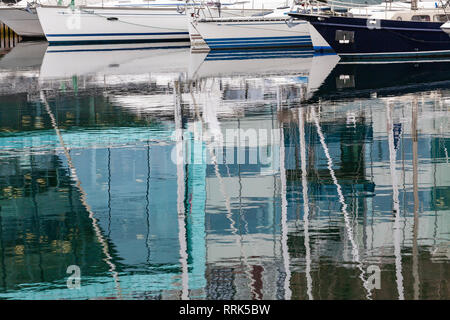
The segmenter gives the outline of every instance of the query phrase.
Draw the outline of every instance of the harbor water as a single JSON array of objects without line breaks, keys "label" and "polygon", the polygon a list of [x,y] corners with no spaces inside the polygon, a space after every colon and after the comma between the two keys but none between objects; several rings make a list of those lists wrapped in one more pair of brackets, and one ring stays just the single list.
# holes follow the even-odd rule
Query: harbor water
[{"label": "harbor water", "polygon": [[336,55],[316,55],[308,50],[191,53],[189,48],[151,49],[115,46],[80,48],[47,47],[45,42],[22,42],[0,58],[0,299],[284,299],[307,300],[336,299],[450,299],[450,255],[450,61],[405,61],[401,63],[343,64]]}]

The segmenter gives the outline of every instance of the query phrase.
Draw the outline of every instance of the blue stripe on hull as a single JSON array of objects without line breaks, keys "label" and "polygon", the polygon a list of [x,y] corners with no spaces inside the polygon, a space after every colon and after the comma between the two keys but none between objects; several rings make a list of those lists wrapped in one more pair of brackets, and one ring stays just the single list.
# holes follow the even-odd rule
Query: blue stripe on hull
[{"label": "blue stripe on hull", "polygon": [[211,38],[207,40],[210,41],[238,41],[240,40],[247,41],[258,40],[256,41],[268,40],[272,40],[291,39],[304,39],[306,38],[310,39],[310,36],[308,35],[304,35],[306,36],[294,36],[274,37],[266,37],[246,38]]},{"label": "blue stripe on hull", "polygon": [[165,39],[117,39],[95,40],[69,40],[55,41],[49,40],[49,46],[55,46],[76,45],[87,45],[110,44],[122,44],[145,43],[160,43],[185,42],[189,42],[189,38],[167,38]]},{"label": "blue stripe on hull", "polygon": [[301,43],[296,42],[294,43],[280,43],[266,44],[268,43],[262,44],[240,45],[228,45],[214,46],[210,46],[210,49],[214,50],[227,49],[244,49],[265,48],[290,48],[288,47],[295,48],[303,48],[312,47],[312,43],[311,42],[307,42]]},{"label": "blue stripe on hull", "polygon": [[234,44],[248,44],[269,43],[275,43],[296,42],[311,42],[311,38],[303,38],[301,39],[283,39],[277,40],[279,39],[269,40],[251,40],[245,41],[247,40],[229,41],[216,41],[206,40],[204,41],[213,45]]},{"label": "blue stripe on hull", "polygon": [[[254,56],[248,57],[243,56],[241,57],[224,57],[216,58],[210,57],[204,60],[207,61],[213,61],[232,60],[241,60],[260,59],[278,59],[281,57],[280,56],[276,54],[271,54],[273,55]],[[281,58],[305,58],[313,56],[311,55],[294,55],[284,56]]]},{"label": "blue stripe on hull", "polygon": [[269,37],[247,38],[223,38],[205,39],[205,41],[210,48],[211,49],[240,49],[263,48],[304,47],[311,47],[312,44],[310,36],[292,36],[288,37]]},{"label": "blue stripe on hull", "polygon": [[232,41],[234,40],[226,41],[212,41],[208,39],[206,40],[205,41],[209,43],[216,44],[224,44],[243,43],[255,43],[274,42],[286,42],[305,41],[311,41],[311,39],[309,38],[301,38],[297,39],[283,39],[263,40],[240,40]]},{"label": "blue stripe on hull", "polygon": [[314,56],[314,50],[300,49],[286,48],[286,49],[277,48],[268,50],[267,49],[257,50],[246,50],[242,51],[230,50],[210,51],[205,59],[209,61],[232,60],[246,60],[253,59],[294,58],[305,58]]},{"label": "blue stripe on hull", "polygon": [[89,49],[85,48],[81,49],[77,49],[49,50],[46,52],[51,53],[72,52],[95,52],[116,51],[125,51],[146,50],[168,49],[177,49],[188,48],[191,46],[189,45],[175,45],[173,46],[154,46],[150,47],[146,46],[129,48],[110,48],[100,49],[102,48]]},{"label": "blue stripe on hull", "polygon": [[315,51],[322,52],[334,52],[332,48],[329,46],[315,46],[313,47]]}]

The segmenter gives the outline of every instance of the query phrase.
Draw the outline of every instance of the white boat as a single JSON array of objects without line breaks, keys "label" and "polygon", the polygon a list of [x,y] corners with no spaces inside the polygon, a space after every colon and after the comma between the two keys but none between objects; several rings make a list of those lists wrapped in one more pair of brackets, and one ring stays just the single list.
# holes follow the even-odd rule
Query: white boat
[{"label": "white boat", "polygon": [[76,45],[99,44],[149,43],[170,42],[177,46],[178,42],[189,41],[188,21],[188,6],[208,6],[208,11],[214,16],[224,16],[249,15],[258,10],[235,8],[223,9],[215,4],[205,4],[187,3],[183,1],[172,0],[149,2],[139,0],[135,2],[127,1],[117,1],[95,5],[81,5],[77,6],[71,5],[66,7],[41,5],[36,9],[46,37],[50,45]]},{"label": "white boat", "polygon": [[34,6],[29,6],[27,0],[23,0],[13,5],[0,5],[0,20],[10,28],[21,37],[38,38],[44,37],[44,33],[41,26]]},{"label": "white boat", "polygon": [[82,6],[76,7],[42,6],[37,8],[37,13],[49,45],[72,45],[133,43],[146,42],[169,42],[173,43],[189,41],[189,36],[187,28],[186,12],[184,9],[178,10],[172,7],[145,8],[139,7],[106,7]]},{"label": "white boat", "polygon": [[[386,1],[384,3],[373,5],[365,6],[363,5],[349,9],[348,11],[352,16],[357,17],[369,17],[375,14],[382,15],[383,13],[386,14],[395,11],[409,10],[411,7],[411,1],[394,1],[390,2]],[[433,9],[441,5],[441,1],[429,0],[422,0],[417,2],[418,9]]]},{"label": "white boat", "polygon": [[302,21],[294,21],[286,14],[293,9],[285,6],[285,8],[275,9],[272,13],[262,16],[227,18],[217,18],[213,17],[209,18],[203,16],[195,17],[190,21],[190,30],[191,34],[195,34],[196,40],[199,39],[197,47],[201,48],[203,40],[209,48],[215,50],[238,49],[284,48],[291,48],[312,47],[316,50],[321,51],[332,51],[329,45],[309,23]]},{"label": "white boat", "polygon": [[[14,4],[4,4],[0,5],[0,20],[11,28],[14,32],[23,37],[30,38],[44,38],[45,35],[40,22],[35,8],[40,5],[68,6],[71,0],[65,0],[61,1],[55,0],[45,0],[37,2],[33,1],[22,0]],[[160,5],[161,2],[156,1],[150,4],[148,1],[121,0],[105,3],[107,6],[122,7],[151,7]],[[84,5],[102,4],[102,0],[82,0]],[[175,5],[179,5],[180,1],[171,0],[163,2],[168,6]]]},{"label": "white boat", "polygon": [[[206,50],[278,48],[297,47],[313,47],[317,52],[332,51],[331,47],[327,42],[308,22],[298,20],[294,21],[286,14],[290,12],[315,13],[331,10],[345,12],[346,15],[362,17],[371,16],[376,13],[381,15],[399,11],[411,5],[409,1],[372,5],[368,6],[364,4],[348,3],[344,1],[330,1],[326,3],[314,1],[304,1],[299,4],[294,2],[292,6],[276,9],[273,13],[259,17],[225,18],[208,17],[204,14],[192,18],[190,24],[191,43],[194,49],[199,51]],[[420,1],[417,8],[433,8],[438,5],[433,1]]]},{"label": "white boat", "polygon": [[450,34],[450,22],[447,22],[443,24],[440,28],[445,32],[448,34]]},{"label": "white boat", "polygon": [[[36,7],[41,4],[52,5],[68,5],[71,0],[44,0],[37,2],[34,0],[30,1],[22,0],[14,4],[0,4],[0,20],[15,32],[15,33],[24,38],[44,38],[45,36],[36,11]],[[100,0],[90,0],[92,1],[102,1]],[[89,0],[83,0],[88,2]]]}]

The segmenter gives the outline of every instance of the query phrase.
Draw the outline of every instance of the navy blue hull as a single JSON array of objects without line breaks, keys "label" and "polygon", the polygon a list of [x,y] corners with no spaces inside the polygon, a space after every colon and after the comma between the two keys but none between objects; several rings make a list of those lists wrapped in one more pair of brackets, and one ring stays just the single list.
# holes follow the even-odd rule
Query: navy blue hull
[{"label": "navy blue hull", "polygon": [[443,22],[427,22],[384,20],[374,20],[363,18],[311,15],[296,13],[289,14],[294,18],[309,21],[331,46],[335,52],[345,59],[385,59],[394,58],[396,59],[404,57],[409,59],[415,57],[435,57],[450,56],[450,36],[439,28]]}]

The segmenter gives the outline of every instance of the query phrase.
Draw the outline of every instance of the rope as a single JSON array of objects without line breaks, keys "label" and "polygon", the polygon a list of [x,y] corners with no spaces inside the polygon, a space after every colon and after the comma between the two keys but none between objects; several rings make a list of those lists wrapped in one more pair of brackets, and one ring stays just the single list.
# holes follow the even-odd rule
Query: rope
[{"label": "rope", "polygon": [[54,115],[50,108],[49,104],[47,101],[44,91],[40,91],[41,100],[44,105],[53,127],[65,154],[72,178],[76,181],[76,186],[80,193],[80,198],[81,202],[89,214],[89,217],[92,221],[93,228],[98,240],[102,247],[102,250],[105,256],[104,261],[108,265],[114,281],[118,296],[122,297],[120,285],[119,276],[117,269],[113,261],[113,258],[109,252],[109,246],[107,240],[103,237],[97,218],[95,218],[94,213],[87,201],[87,194],[82,185],[77,175],[75,166],[74,165],[68,148],[64,142],[63,138]]},{"label": "rope", "polygon": [[371,292],[368,287],[366,280],[364,277],[365,273],[362,263],[360,259],[358,244],[354,238],[353,229],[347,209],[347,205],[345,202],[345,198],[343,193],[342,188],[335,174],[333,167],[333,162],[327,145],[325,139],[319,120],[317,116],[314,108],[310,108],[311,116],[313,120],[316,127],[318,137],[321,144],[324,152],[327,159],[327,166],[330,173],[331,178],[336,188],[338,195],[338,200],[341,204],[341,210],[344,217],[345,227],[347,231],[347,235],[352,247],[353,261],[357,263],[357,267],[360,271],[360,278],[367,293],[366,297],[371,300]]},{"label": "rope", "polygon": [[[117,21],[122,23],[141,27],[156,29],[173,30],[181,31],[185,32],[186,30],[187,29],[182,29],[166,27],[160,27],[148,25],[141,24],[130,22],[125,21],[118,19]],[[80,12],[84,12],[82,13],[93,15],[107,19],[110,17],[106,16],[94,12],[90,12],[80,8]]]}]

